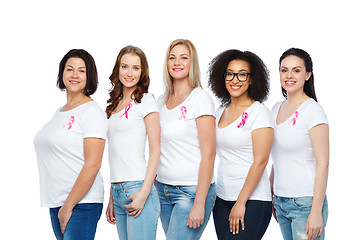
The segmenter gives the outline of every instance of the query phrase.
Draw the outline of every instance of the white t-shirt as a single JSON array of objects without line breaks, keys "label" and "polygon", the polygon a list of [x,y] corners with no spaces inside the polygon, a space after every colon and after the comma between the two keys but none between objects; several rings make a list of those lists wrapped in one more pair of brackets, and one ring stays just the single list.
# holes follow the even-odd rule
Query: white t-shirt
[{"label": "white t-shirt", "polygon": [[[220,107],[216,113],[216,139],[217,153],[220,159],[218,167],[218,171],[216,185],[217,196],[227,201],[236,201],[244,184],[250,168],[252,166],[254,159],[253,152],[252,131],[257,129],[269,127],[273,128],[273,123],[271,113],[264,105],[259,102],[254,102],[239,118],[229,125],[223,128],[219,128],[218,124],[225,107]],[[271,195],[270,184],[266,169],[265,169],[259,182],[249,199],[253,200],[272,201]]]},{"label": "white t-shirt", "polygon": [[196,123],[196,118],[205,115],[215,116],[214,104],[209,94],[201,88],[195,88],[185,100],[178,106],[169,110],[164,103],[164,98],[163,94],[159,99],[160,111],[161,137],[161,150],[160,161],[157,174],[157,180],[163,183],[173,185],[197,185],[198,181],[199,167],[201,160],[200,146],[199,141]]},{"label": "white t-shirt", "polygon": [[[36,134],[34,141],[38,162],[40,181],[40,186],[41,206],[53,208],[62,206],[71,190],[85,162],[83,142],[84,138],[97,138],[106,139],[107,120],[104,112],[93,100],[71,110],[63,112],[58,109],[51,120]],[[104,191],[103,188],[103,180],[99,171],[92,186],[88,192],[79,203],[102,203]]]},{"label": "white t-shirt", "polygon": [[[327,118],[320,104],[310,98],[300,105],[300,106],[291,117],[279,125],[275,124],[274,135],[274,140],[271,153],[274,169],[274,192],[277,196],[288,197],[292,197],[313,196],[314,184],[316,168],[316,163],[314,157],[312,145],[309,134],[309,130],[319,124],[328,124]],[[281,102],[277,102],[272,109],[273,118],[275,123]]]},{"label": "white t-shirt", "polygon": [[147,164],[145,157],[145,152],[146,138],[147,134],[144,119],[150,113],[159,111],[158,103],[154,98],[152,94],[144,94],[140,104],[133,101],[119,112],[111,116],[108,121],[108,130],[107,134],[108,138],[109,162],[110,166],[110,182],[117,182],[141,180],[144,180],[146,172]]}]

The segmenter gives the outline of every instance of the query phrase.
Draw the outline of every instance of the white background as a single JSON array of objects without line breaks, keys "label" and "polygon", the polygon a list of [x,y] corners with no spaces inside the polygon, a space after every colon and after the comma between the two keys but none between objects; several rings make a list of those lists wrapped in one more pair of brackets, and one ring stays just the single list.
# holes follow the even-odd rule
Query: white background
[{"label": "white background", "polygon": [[[33,136],[52,116],[57,108],[65,104],[66,95],[55,87],[59,62],[66,52],[73,48],[85,48],[94,58],[97,64],[99,76],[99,87],[93,97],[103,109],[108,98],[109,78],[119,49],[129,44],[140,47],[147,55],[150,67],[151,84],[149,89],[157,98],[162,92],[162,73],[165,53],[170,42],[177,38],[190,39],[197,48],[201,67],[203,87],[207,87],[207,67],[212,58],[223,51],[232,48],[251,51],[259,55],[267,65],[271,75],[271,94],[266,104],[270,109],[276,101],[281,100],[278,69],[278,58],[289,47],[299,47],[309,52],[313,59],[316,91],[319,100],[327,114],[330,123],[331,161],[328,185],[329,217],[326,230],[328,239],[354,239],[358,232],[357,220],[359,212],[356,195],[358,191],[360,159],[356,150],[359,146],[359,108],[357,103],[359,91],[360,18],[357,10],[359,5],[354,1],[214,1],[100,1],[19,1],[0,1],[0,93],[1,115],[0,121],[2,141],[0,155],[1,164],[0,181],[0,239],[54,239],[47,209],[40,208],[37,162],[33,145]],[[106,191],[103,215],[98,224],[96,239],[117,239],[116,229],[105,221],[105,211],[108,199],[109,179],[108,159],[105,152],[102,170]],[[263,239],[281,239],[280,229],[273,218]],[[211,218],[202,238],[208,240],[216,238]],[[158,239],[165,239],[159,220]]]}]

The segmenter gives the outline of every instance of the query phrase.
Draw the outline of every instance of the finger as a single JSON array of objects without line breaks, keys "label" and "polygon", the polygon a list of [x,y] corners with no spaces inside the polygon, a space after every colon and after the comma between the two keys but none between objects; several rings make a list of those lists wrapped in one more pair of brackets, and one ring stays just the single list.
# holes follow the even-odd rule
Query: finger
[{"label": "finger", "polygon": [[137,212],[137,210],[134,210],[130,212],[126,215],[135,215]]},{"label": "finger", "polygon": [[142,210],[138,210],[136,216],[135,214],[134,218],[137,218],[140,214]]},{"label": "finger", "polygon": [[64,234],[66,227],[67,223],[61,223],[60,225],[62,234]]},{"label": "finger", "polygon": [[235,221],[235,234],[238,234],[239,232],[239,225],[240,219],[239,221]]},{"label": "finger", "polygon": [[245,230],[245,225],[244,218],[242,218],[241,220],[240,218],[242,230]]}]

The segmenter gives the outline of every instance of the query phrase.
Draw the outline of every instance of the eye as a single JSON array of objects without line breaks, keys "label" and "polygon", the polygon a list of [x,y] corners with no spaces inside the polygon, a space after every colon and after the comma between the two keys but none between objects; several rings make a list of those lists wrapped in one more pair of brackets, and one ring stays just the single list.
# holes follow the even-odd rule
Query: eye
[{"label": "eye", "polygon": [[232,72],[226,72],[226,75],[229,76],[233,76],[235,74]]},{"label": "eye", "polygon": [[126,69],[128,67],[126,65],[122,65],[121,67],[122,69]]},{"label": "eye", "polygon": [[79,72],[84,73],[85,73],[85,70],[79,70]]},{"label": "eye", "polygon": [[138,67],[134,67],[134,70],[138,70],[137,71],[141,69]]},{"label": "eye", "polygon": [[299,69],[295,69],[294,71],[295,73],[299,73],[301,71]]},{"label": "eye", "polygon": [[281,69],[282,74],[283,73],[287,72],[287,70],[285,69]]},{"label": "eye", "polygon": [[168,60],[174,60],[176,58],[172,56],[168,58],[170,59]]},{"label": "eye", "polygon": [[183,60],[187,60],[188,58],[189,57],[184,57],[186,56],[182,57]]},{"label": "eye", "polygon": [[245,72],[241,72],[237,74],[241,77],[246,77],[247,73]]}]

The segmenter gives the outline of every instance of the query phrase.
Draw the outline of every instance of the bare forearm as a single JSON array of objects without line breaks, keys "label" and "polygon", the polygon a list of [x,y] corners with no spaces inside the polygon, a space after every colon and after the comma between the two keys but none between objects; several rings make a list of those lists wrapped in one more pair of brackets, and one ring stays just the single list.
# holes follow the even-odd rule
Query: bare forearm
[{"label": "bare forearm", "polygon": [[215,155],[214,156],[210,156],[206,159],[203,159],[200,164],[197,189],[196,193],[195,202],[193,203],[201,204],[205,204],[206,199],[209,189],[210,184],[213,176],[214,163]]},{"label": "bare forearm", "polygon": [[328,172],[328,164],[323,164],[316,167],[316,175],[314,185],[314,191],[313,198],[312,211],[316,212],[321,213],[322,208],[327,186]]}]

